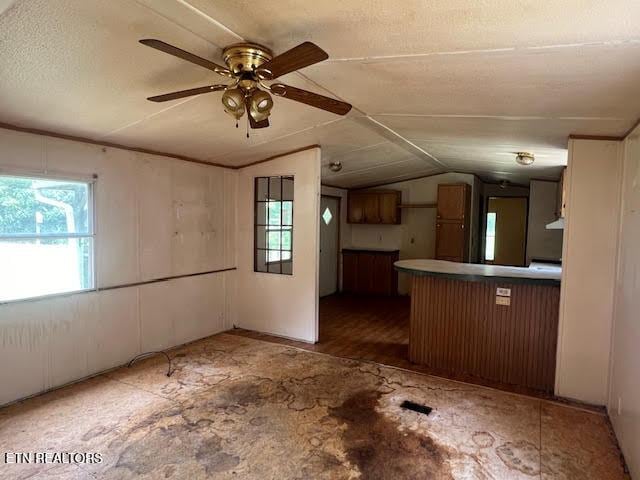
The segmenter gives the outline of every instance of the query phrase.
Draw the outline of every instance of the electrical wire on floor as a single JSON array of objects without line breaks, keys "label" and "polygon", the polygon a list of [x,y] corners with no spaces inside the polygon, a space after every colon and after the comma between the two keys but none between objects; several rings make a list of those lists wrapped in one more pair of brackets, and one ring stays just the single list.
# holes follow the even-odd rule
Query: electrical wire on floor
[{"label": "electrical wire on floor", "polygon": [[150,357],[154,355],[164,355],[168,362],[168,370],[166,374],[167,378],[171,376],[173,372],[172,367],[172,360],[170,356],[166,352],[162,351],[153,351],[149,352],[142,353],[134,357],[127,365],[128,369],[137,361],[143,358]]}]

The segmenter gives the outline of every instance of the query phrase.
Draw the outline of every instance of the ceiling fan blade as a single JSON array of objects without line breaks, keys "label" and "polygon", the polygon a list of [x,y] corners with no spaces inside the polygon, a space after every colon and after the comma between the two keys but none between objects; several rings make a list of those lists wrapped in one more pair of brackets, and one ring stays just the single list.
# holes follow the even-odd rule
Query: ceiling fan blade
[{"label": "ceiling fan blade", "polygon": [[213,71],[224,76],[232,76],[229,70],[208,60],[161,41],[156,39],[143,39],[139,41],[142,44],[198,65]]},{"label": "ceiling fan blade", "polygon": [[158,102],[163,102],[177,99],[192,96],[211,92],[216,91],[224,90],[226,87],[226,85],[211,85],[209,86],[201,87],[179,91],[174,92],[166,94],[154,96],[148,98],[149,101]]},{"label": "ceiling fan blade", "polygon": [[269,122],[267,118],[261,121],[257,121],[253,118],[251,114],[250,103],[250,99],[247,95],[245,98],[245,103],[246,111],[251,129],[256,129],[265,128],[269,126]]},{"label": "ceiling fan blade", "polygon": [[318,46],[310,42],[305,42],[275,57],[271,60],[261,65],[257,71],[267,79],[274,79],[291,72],[328,59],[328,54]]},{"label": "ceiling fan blade", "polygon": [[270,89],[274,95],[290,99],[296,101],[321,109],[340,115],[345,115],[353,108],[350,104],[328,97],[301,89],[283,84],[273,84]]}]

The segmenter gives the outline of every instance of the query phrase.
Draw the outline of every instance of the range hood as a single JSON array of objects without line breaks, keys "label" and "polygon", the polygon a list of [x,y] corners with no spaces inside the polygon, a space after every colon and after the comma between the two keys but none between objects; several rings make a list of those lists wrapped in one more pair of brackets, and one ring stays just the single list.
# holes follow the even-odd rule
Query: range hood
[{"label": "range hood", "polygon": [[557,229],[563,230],[564,228],[564,217],[561,217],[556,220],[546,225],[545,228],[548,230],[559,230]]}]

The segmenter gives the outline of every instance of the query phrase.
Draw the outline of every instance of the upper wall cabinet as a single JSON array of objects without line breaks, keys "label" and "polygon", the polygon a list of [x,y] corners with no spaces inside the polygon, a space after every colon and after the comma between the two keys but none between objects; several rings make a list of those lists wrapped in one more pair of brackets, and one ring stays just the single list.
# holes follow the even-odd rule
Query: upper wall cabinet
[{"label": "upper wall cabinet", "polygon": [[565,175],[566,171],[566,167],[565,166],[562,171],[561,177],[559,181],[557,190],[556,207],[556,218],[564,218],[565,214],[566,200]]},{"label": "upper wall cabinet", "polygon": [[366,191],[349,191],[348,196],[348,223],[363,224],[401,224],[401,214],[399,206],[401,202],[401,192],[394,190],[370,190]]},{"label": "upper wall cabinet", "polygon": [[438,184],[437,207],[437,220],[464,221],[469,210],[470,186],[466,184]]}]

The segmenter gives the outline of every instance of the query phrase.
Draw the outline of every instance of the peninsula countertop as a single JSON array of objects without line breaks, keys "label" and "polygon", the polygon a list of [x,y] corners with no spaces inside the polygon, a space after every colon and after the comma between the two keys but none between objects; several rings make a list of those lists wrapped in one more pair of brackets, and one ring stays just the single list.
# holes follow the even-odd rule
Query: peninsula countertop
[{"label": "peninsula countertop", "polygon": [[483,264],[475,264],[451,262],[447,261],[426,259],[416,259],[414,260],[402,260],[394,263],[396,270],[414,275],[423,275],[470,281],[538,284],[553,285],[559,285],[561,278],[561,266],[533,265],[529,267],[513,267]]}]

